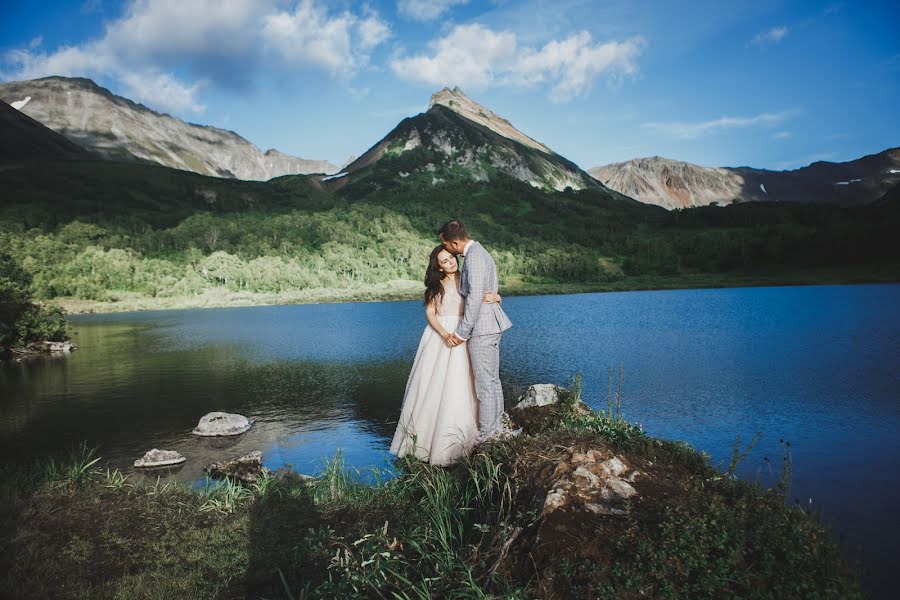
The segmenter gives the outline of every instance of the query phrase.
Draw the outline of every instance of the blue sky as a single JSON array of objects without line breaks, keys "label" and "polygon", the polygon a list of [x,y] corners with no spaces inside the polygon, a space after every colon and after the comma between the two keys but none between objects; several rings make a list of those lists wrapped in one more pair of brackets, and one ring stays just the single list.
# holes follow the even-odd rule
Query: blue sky
[{"label": "blue sky", "polygon": [[315,0],[87,0],[4,3],[0,34],[0,80],[8,81],[52,75],[87,76],[115,92],[189,121],[232,129],[263,149],[272,148],[306,158],[343,163],[349,155],[360,155],[404,118],[425,111],[431,92],[454,84],[529,135],[585,168],[654,154],[704,165],[793,169],[817,160],[846,161],[900,144],[900,2],[727,1],[690,0],[618,2],[551,0],[402,0],[364,3]]}]

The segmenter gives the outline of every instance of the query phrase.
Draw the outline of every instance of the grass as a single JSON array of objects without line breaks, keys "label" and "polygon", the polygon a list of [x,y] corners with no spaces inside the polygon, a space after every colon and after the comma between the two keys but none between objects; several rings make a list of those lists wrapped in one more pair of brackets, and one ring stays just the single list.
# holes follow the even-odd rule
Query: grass
[{"label": "grass", "polygon": [[[771,490],[729,476],[746,453],[738,440],[731,463],[723,470],[685,444],[652,438],[614,411],[595,413],[582,408],[578,377],[560,405],[538,408],[543,417],[522,421],[526,435],[482,445],[475,454],[448,469],[409,459],[398,460],[394,478],[380,472],[375,485],[363,485],[338,453],[316,479],[264,477],[248,488],[231,481],[211,482],[198,491],[182,485],[135,481],[115,470],[103,469],[91,451],[82,447],[68,462],[4,474],[0,589],[15,590],[21,598],[234,598],[567,598],[861,598],[857,574],[847,566],[830,532],[812,515],[785,502],[786,482]],[[601,515],[573,510],[541,515],[547,473],[574,453],[589,449],[611,451],[645,474],[633,483],[640,495],[625,502],[623,515]]]}]

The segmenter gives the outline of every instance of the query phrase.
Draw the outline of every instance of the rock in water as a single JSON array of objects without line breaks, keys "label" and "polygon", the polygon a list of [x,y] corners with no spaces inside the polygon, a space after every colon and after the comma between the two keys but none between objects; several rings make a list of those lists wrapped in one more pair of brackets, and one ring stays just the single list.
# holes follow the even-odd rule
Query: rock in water
[{"label": "rock in water", "polygon": [[553,384],[535,384],[529,386],[520,398],[518,403],[514,408],[519,410],[541,406],[556,404],[560,401],[563,389]]},{"label": "rock in water", "polygon": [[146,453],[143,457],[134,462],[134,467],[141,468],[158,467],[179,464],[185,462],[186,458],[177,451],[165,450],[161,450],[154,448]]},{"label": "rock in water", "polygon": [[242,415],[219,412],[212,412],[203,416],[192,432],[193,434],[201,436],[229,436],[242,434],[250,429],[255,420],[248,419]]},{"label": "rock in water", "polygon": [[239,480],[245,483],[253,483],[262,475],[269,472],[262,464],[262,455],[261,451],[254,451],[242,456],[231,460],[215,462],[206,467],[206,471],[212,477],[221,479],[227,477]]}]

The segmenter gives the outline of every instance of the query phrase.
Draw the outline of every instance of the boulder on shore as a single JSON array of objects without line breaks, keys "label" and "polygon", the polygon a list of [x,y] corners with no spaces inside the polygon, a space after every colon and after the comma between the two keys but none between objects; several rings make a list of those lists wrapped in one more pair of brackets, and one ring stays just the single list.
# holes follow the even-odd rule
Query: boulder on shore
[{"label": "boulder on shore", "polygon": [[229,436],[242,434],[247,431],[252,427],[254,420],[248,418],[242,415],[222,412],[212,412],[202,416],[197,426],[193,429],[192,433],[199,436]]},{"label": "boulder on shore", "polygon": [[244,483],[254,483],[260,476],[270,473],[268,469],[262,465],[262,451],[254,451],[237,458],[229,460],[215,462],[206,467],[205,470],[211,477],[221,479],[226,477],[238,480]]},{"label": "boulder on shore", "polygon": [[519,398],[518,402],[514,408],[520,410],[541,406],[553,405],[559,403],[562,396],[568,391],[554,384],[534,384],[529,386],[526,390]]},{"label": "boulder on shore", "polygon": [[143,468],[159,467],[180,464],[186,461],[186,458],[177,451],[167,450],[161,450],[154,448],[147,452],[142,458],[138,459],[134,462],[134,467]]},{"label": "boulder on shore", "polygon": [[529,386],[519,398],[517,404],[510,410],[509,415],[514,426],[520,428],[527,434],[534,434],[553,426],[566,416],[583,415],[589,415],[593,412],[584,402],[572,396],[573,392],[565,388],[552,384],[534,384]]}]

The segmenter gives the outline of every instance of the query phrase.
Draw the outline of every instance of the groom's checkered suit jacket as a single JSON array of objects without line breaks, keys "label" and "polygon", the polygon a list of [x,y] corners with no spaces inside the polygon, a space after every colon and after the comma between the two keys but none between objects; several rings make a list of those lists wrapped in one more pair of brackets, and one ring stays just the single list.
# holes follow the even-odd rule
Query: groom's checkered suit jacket
[{"label": "groom's checkered suit jacket", "polygon": [[460,294],[466,298],[463,317],[456,330],[457,335],[464,339],[476,336],[501,333],[513,325],[498,303],[486,304],[482,302],[486,291],[498,291],[499,282],[495,262],[479,242],[473,242],[466,253],[461,277]]}]

